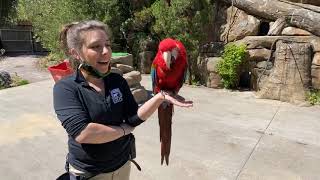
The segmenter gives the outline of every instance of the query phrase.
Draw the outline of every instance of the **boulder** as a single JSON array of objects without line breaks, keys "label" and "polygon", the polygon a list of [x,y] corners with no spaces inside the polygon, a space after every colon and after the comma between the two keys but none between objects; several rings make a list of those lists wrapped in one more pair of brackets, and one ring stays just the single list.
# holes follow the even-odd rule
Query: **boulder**
[{"label": "boulder", "polygon": [[249,54],[248,59],[251,61],[264,61],[268,60],[270,56],[271,50],[264,48],[260,49],[249,49],[248,52],[248,56]]},{"label": "boulder", "polygon": [[123,76],[126,80],[129,86],[129,87],[133,87],[135,85],[139,84],[142,79],[141,74],[139,71],[132,71],[130,72],[123,75]]},{"label": "boulder", "polygon": [[10,75],[9,72],[4,71],[0,71],[0,89],[3,88],[9,88],[11,86],[12,80]]},{"label": "boulder", "polygon": [[311,43],[312,47],[314,52],[320,52],[320,37],[314,36],[248,36],[243,39],[235,42],[235,44],[243,44],[247,45],[247,49],[251,49],[264,48],[270,49],[272,44],[278,39],[282,39],[284,40],[300,42],[305,43]]},{"label": "boulder", "polygon": [[209,72],[218,72],[217,70],[217,66],[218,62],[222,60],[222,58],[218,57],[209,57],[211,58],[206,58],[207,65],[206,65],[208,73]]},{"label": "boulder", "polygon": [[211,43],[207,43],[200,47],[200,52],[201,54],[205,54],[208,57],[220,57],[223,53],[225,43],[223,42],[209,42]]},{"label": "boulder", "polygon": [[227,9],[227,24],[222,27],[223,28],[224,28],[223,32],[220,37],[221,41],[228,42],[241,39],[247,36],[258,35],[259,32],[260,20],[256,18],[253,16],[247,14],[243,11],[235,7],[231,7]]},{"label": "boulder", "polygon": [[223,88],[222,80],[219,74],[215,72],[210,72],[208,75],[208,79],[206,85],[207,87],[212,88]]},{"label": "boulder", "polygon": [[133,66],[133,58],[132,54],[129,54],[125,56],[113,57],[111,59],[111,65],[119,64],[123,64],[131,66]]},{"label": "boulder", "polygon": [[305,30],[293,27],[287,27],[285,28],[284,28],[281,34],[287,36],[310,36],[313,35],[309,32]]},{"label": "boulder", "polygon": [[252,74],[251,78],[252,76],[251,81],[252,86],[251,84],[253,90],[258,91],[259,89],[259,87],[264,86],[265,83],[269,76],[271,72],[271,70],[266,70],[263,68],[253,68],[251,72],[252,72]]},{"label": "boulder", "polygon": [[146,51],[139,53],[140,61],[140,63],[141,73],[148,74],[149,74],[151,69],[151,65],[153,61],[155,54],[154,52],[150,51]]},{"label": "boulder", "polygon": [[217,67],[218,62],[222,60],[221,59],[220,57],[209,57],[211,58],[206,58],[206,70],[207,75],[206,86],[210,88],[222,88],[223,86],[220,75],[218,74]]},{"label": "boulder", "polygon": [[313,58],[312,65],[320,66],[320,52],[316,52],[318,53],[315,53]]},{"label": "boulder", "polygon": [[320,1],[318,0],[286,0],[288,1],[298,3],[308,4],[318,6],[320,6]]},{"label": "boulder", "polygon": [[320,90],[320,66],[314,65],[312,65],[311,68],[312,85],[313,88],[318,89]]},{"label": "boulder", "polygon": [[283,30],[287,25],[286,20],[285,18],[279,18],[274,22],[268,23],[270,24],[270,28],[268,33],[266,34],[269,36],[276,36],[280,35]]},{"label": "boulder", "polygon": [[320,52],[320,38],[318,37],[316,38],[314,38],[310,41],[313,47],[313,51],[316,52]]},{"label": "boulder", "polygon": [[113,73],[116,73],[122,76],[123,74],[123,73],[120,69],[115,67],[111,67],[111,70],[109,70]]},{"label": "boulder", "polygon": [[123,72],[124,74],[130,72],[134,70],[135,69],[131,66],[123,64],[116,64],[116,68],[117,68]]},{"label": "boulder", "polygon": [[306,99],[306,95],[311,85],[311,80],[310,69],[312,61],[312,49],[310,43],[293,43],[282,41],[278,41],[277,45],[275,62],[271,73],[265,83],[261,86],[261,90],[257,92],[258,97],[262,98],[279,100],[296,104],[304,103]]},{"label": "boulder", "polygon": [[132,95],[133,93],[134,98],[137,103],[141,103],[147,100],[148,98],[148,93],[145,89],[144,87],[142,87],[132,90]]},{"label": "boulder", "polygon": [[262,62],[258,62],[256,65],[257,68],[262,69],[271,70],[273,66],[273,63],[269,61],[260,61]]}]

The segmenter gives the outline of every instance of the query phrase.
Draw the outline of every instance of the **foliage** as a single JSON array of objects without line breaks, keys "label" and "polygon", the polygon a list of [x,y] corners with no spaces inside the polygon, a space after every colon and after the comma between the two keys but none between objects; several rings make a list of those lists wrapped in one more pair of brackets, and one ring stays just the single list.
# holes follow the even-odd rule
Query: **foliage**
[{"label": "foliage", "polygon": [[55,65],[59,62],[65,60],[63,59],[62,59],[60,54],[50,53],[49,55],[42,58],[41,59],[40,61],[37,61],[37,66],[41,68],[42,69],[46,69],[51,66]]},{"label": "foliage", "polygon": [[29,84],[29,81],[24,79],[17,75],[17,73],[14,73],[16,74],[12,76],[12,82],[11,86],[14,87],[24,85]]},{"label": "foliage", "polygon": [[233,88],[237,85],[238,79],[238,73],[239,67],[244,61],[246,54],[246,47],[247,46],[243,45],[238,46],[234,44],[229,44],[225,46],[224,52],[222,56],[222,60],[218,63],[218,72],[222,79],[222,82],[225,88]]},{"label": "foliage", "polygon": [[14,18],[15,14],[17,0],[1,0],[0,5],[0,25],[5,25],[10,24],[13,20],[13,16]]},{"label": "foliage", "polygon": [[19,20],[28,20],[32,22],[35,34],[39,39],[44,47],[54,54],[52,57],[56,57],[59,60],[63,59],[63,54],[59,47],[59,42],[58,40],[59,32],[63,25],[74,21],[78,21],[90,19],[97,19],[109,25],[116,39],[119,39],[121,22],[122,22],[129,17],[128,8],[125,1],[117,0],[97,0],[93,1],[83,0],[19,0],[17,7],[17,16]]},{"label": "foliage", "polygon": [[313,105],[320,104],[320,90],[310,90],[312,91],[308,92],[307,97],[307,101],[308,99],[309,103]]},{"label": "foliage", "polygon": [[[37,40],[41,41],[42,45],[53,53],[59,55],[57,60],[62,59],[63,53],[60,49],[58,38],[59,38],[59,32],[63,25],[68,23],[72,21],[77,21],[85,18],[84,13],[80,7],[79,3],[74,3],[70,0],[60,1],[62,0],[19,0],[17,8],[17,15],[19,20],[27,20],[31,21],[33,25],[34,33],[36,34]],[[74,8],[70,7],[74,6]]]},{"label": "foliage", "polygon": [[189,69],[189,84],[193,81],[198,81],[197,59],[199,52],[199,46],[202,42],[204,38],[204,27],[210,22],[212,22],[213,16],[213,6],[209,0],[180,0],[172,1],[169,8],[163,0],[158,0],[151,6],[152,10],[152,13],[155,18],[155,22],[152,28],[153,32],[158,35],[161,40],[167,37],[175,38],[179,40],[184,44],[186,48],[188,53]]},{"label": "foliage", "polygon": [[125,51],[128,49],[136,58],[141,50],[141,45],[147,41],[151,41],[156,43],[167,37],[175,38],[183,42],[187,48],[189,63],[190,76],[194,76],[189,80],[196,80],[196,62],[199,47],[203,40],[204,36],[204,27],[212,22],[214,13],[213,10],[212,0],[178,0],[172,1],[170,7],[166,4],[164,0],[137,0],[133,1],[121,0],[97,0],[93,1],[85,0],[19,0],[17,7],[18,20],[28,20],[32,22],[36,37],[41,41],[43,46],[49,50],[58,60],[64,59],[59,47],[58,35],[62,25],[75,21],[79,21],[87,19],[96,19],[108,24],[112,31],[114,36],[113,51]]},{"label": "foliage", "polygon": [[[143,46],[149,42],[147,41],[153,41],[154,39],[154,34],[152,34],[151,29],[154,19],[151,10],[151,8],[147,8],[145,7],[139,11],[133,12],[133,17],[129,18],[121,24],[121,31],[126,41],[128,50],[132,55],[133,53],[134,61],[134,65],[137,69],[139,66],[139,53],[145,50]],[[153,49],[156,50],[156,48]]]}]

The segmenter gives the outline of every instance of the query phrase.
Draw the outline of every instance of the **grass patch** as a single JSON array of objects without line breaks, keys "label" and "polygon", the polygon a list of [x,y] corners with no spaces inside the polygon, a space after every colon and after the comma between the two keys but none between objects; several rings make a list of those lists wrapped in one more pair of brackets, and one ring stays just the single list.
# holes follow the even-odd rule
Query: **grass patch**
[{"label": "grass patch", "polygon": [[10,78],[12,78],[12,82],[11,87],[15,87],[23,85],[29,84],[29,81],[24,79],[17,75],[17,73]]},{"label": "grass patch", "polygon": [[113,52],[112,55],[112,57],[127,56],[129,54],[125,52]]}]

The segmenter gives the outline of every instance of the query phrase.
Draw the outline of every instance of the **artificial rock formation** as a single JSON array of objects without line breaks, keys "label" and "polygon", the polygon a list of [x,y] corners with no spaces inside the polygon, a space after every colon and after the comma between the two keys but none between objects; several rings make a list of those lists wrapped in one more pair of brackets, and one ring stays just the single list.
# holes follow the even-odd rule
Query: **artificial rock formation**
[{"label": "artificial rock formation", "polygon": [[146,90],[140,83],[142,79],[141,74],[139,71],[134,71],[133,66],[132,68],[133,60],[132,55],[126,55],[128,56],[113,57],[111,61],[111,65],[112,67],[111,71],[119,74],[125,78],[136,101],[138,103],[142,103],[148,99],[148,94]]},{"label": "artificial rock formation", "polygon": [[279,41],[277,44],[276,55],[275,59],[274,66],[265,84],[258,89],[260,89],[257,93],[258,97],[262,98],[279,100],[297,104],[304,102],[306,99],[306,95],[308,91],[311,86],[311,77],[310,70],[312,59],[312,49],[310,43],[298,43],[294,42]]}]

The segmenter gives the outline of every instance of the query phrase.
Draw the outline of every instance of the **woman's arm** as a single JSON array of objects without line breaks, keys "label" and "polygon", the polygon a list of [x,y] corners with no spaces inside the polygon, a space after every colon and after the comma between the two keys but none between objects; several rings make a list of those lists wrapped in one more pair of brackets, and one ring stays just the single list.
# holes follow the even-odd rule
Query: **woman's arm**
[{"label": "woman's arm", "polygon": [[173,96],[166,92],[162,91],[162,92],[157,94],[149,100],[146,102],[139,108],[137,113],[139,118],[145,121],[145,120],[149,118],[162,103],[162,102],[166,101],[172,104],[182,107],[191,107],[193,106],[193,102],[191,101],[185,101],[185,99],[178,95],[174,96]]},{"label": "woman's arm", "polygon": [[109,142],[117,139],[123,136],[131,133],[134,129],[134,128],[126,124],[123,124],[119,126],[107,126],[102,124],[94,123],[89,123],[86,128],[81,131],[81,132],[75,139],[78,143],[97,144],[99,144]]},{"label": "woman's arm", "polygon": [[53,91],[54,104],[54,108],[58,118],[61,122],[62,126],[66,129],[67,133],[79,143],[97,144],[109,142],[119,138],[132,132],[134,128],[126,124],[122,124],[121,126],[107,126],[102,124],[92,123],[89,119],[88,113],[84,110],[76,95],[76,88],[73,87],[71,83],[62,81],[55,84]]}]

